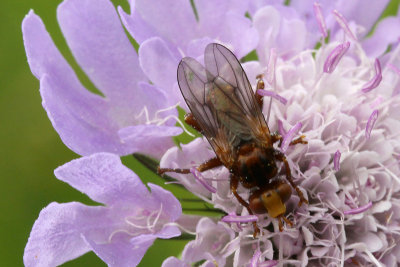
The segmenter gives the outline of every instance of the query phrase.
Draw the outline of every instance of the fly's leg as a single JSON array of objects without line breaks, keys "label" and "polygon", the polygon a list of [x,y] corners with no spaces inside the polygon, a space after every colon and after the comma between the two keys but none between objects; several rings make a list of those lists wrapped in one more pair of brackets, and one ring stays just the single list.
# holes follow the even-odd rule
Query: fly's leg
[{"label": "fly's leg", "polygon": [[288,219],[286,217],[282,215],[278,216],[280,217],[277,217],[279,224],[279,231],[282,232],[283,230],[283,222],[281,221],[285,221],[287,225],[289,225],[291,228],[293,225],[293,223]]},{"label": "fly's leg", "polygon": [[[301,135],[301,136],[291,141],[289,145],[295,145],[300,143],[303,144],[308,144],[308,142],[309,141],[305,140],[304,141],[305,135]],[[283,138],[280,134],[276,132],[276,133],[271,134],[271,137],[272,143],[279,141],[279,146],[281,146],[283,139]]]},{"label": "fly's leg", "polygon": [[196,130],[200,133],[202,133],[202,129],[195,118],[192,113],[186,113],[184,117],[184,121],[190,126]]},{"label": "fly's leg", "polygon": [[[213,168],[218,167],[222,165],[222,162],[218,159],[220,158],[215,157],[203,163],[197,167],[198,172],[202,172]],[[190,169],[170,168],[162,168],[158,167],[157,172],[160,175],[162,175],[167,172],[173,172],[177,173],[186,174],[190,173]]]},{"label": "fly's leg", "polygon": [[[237,193],[237,189],[239,184],[239,181],[238,177],[232,174],[231,175],[230,184],[230,188],[232,192],[237,199],[241,205],[245,207],[250,215],[253,215],[253,213],[248,203]],[[260,230],[257,225],[256,222],[252,222],[254,231],[253,235],[254,239],[260,232]]]},{"label": "fly's leg", "polygon": [[286,176],[286,178],[291,185],[296,191],[300,199],[298,206],[301,206],[303,203],[308,204],[308,202],[303,195],[302,191],[300,190],[294,182],[291,175],[291,171],[287,160],[284,154],[278,151],[276,151],[275,154],[275,158],[278,160],[283,162],[285,166]]},{"label": "fly's leg", "polygon": [[257,90],[260,89],[264,89],[265,87],[265,85],[263,79],[263,74],[260,74],[256,76],[257,82],[255,96],[257,102],[261,110],[263,109],[263,96],[257,94]]}]

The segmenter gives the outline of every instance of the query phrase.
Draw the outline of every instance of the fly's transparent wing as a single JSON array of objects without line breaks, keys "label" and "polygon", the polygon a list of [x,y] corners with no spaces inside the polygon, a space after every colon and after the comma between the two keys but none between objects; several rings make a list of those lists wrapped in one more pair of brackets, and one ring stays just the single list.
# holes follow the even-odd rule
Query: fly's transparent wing
[{"label": "fly's transparent wing", "polygon": [[225,47],[219,44],[211,43],[206,47],[204,56],[205,66],[209,74],[208,79],[209,81],[221,79],[235,88],[235,95],[240,102],[240,105],[244,114],[251,116],[254,118],[261,119],[260,123],[264,122],[264,118],[258,105],[255,98],[254,93],[246,75],[240,63],[233,53]]},{"label": "fly's transparent wing", "polygon": [[199,63],[195,59],[188,57],[182,59],[178,67],[177,75],[178,79],[178,83],[184,98],[188,106],[202,129],[205,136],[209,139],[216,138],[219,126],[213,108],[207,104],[207,95],[212,85],[207,79],[207,70]]}]

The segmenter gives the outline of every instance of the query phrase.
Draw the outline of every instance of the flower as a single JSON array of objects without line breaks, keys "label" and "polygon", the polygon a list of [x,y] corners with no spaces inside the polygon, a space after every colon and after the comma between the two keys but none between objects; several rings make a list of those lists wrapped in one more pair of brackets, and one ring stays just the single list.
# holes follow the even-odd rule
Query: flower
[{"label": "flower", "polygon": [[32,229],[24,254],[24,266],[55,266],[78,257],[91,250],[110,266],[136,266],[157,237],[165,239],[181,235],[180,231],[174,222],[181,216],[181,206],[178,200],[169,192],[154,184],[148,184],[151,194],[136,174],[122,164],[117,155],[106,153],[100,153],[74,160],[56,169],[55,174],[57,178],[86,194],[94,201],[104,204],[104,206],[89,206],[76,202],[58,204],[54,201],[42,210]]},{"label": "flower", "polygon": [[85,73],[104,96],[100,96],[90,92],[83,86],[70,66],[57,49],[46,30],[40,18],[31,11],[24,19],[22,26],[25,47],[29,64],[33,73],[40,81],[40,91],[43,101],[43,105],[54,127],[65,144],[75,152],[81,155],[88,155],[98,152],[107,152],[123,155],[140,152],[159,158],[165,150],[173,145],[171,137],[179,134],[183,131],[174,125],[176,121],[168,119],[176,117],[175,103],[170,100],[166,91],[149,83],[139,64],[137,54],[125,34],[113,5],[108,0],[66,0],[58,6],[57,14],[60,27],[75,58]]},{"label": "flower", "polygon": [[[297,27],[285,27],[283,32],[273,29],[276,24],[268,25],[266,16],[275,16],[267,11],[274,11],[277,17],[284,17],[285,13],[275,7],[266,6],[254,11],[253,22],[261,35],[257,50],[260,61],[245,62],[243,66],[251,83],[255,87],[257,74],[264,73],[267,79],[267,90],[274,92],[259,94],[285,101],[273,101],[270,109],[266,100],[263,111],[271,131],[279,131],[287,144],[296,135],[305,135],[309,145],[283,146],[277,149],[285,150],[294,179],[308,199],[309,204],[298,207],[299,197],[294,193],[286,204],[288,218],[295,223],[293,227],[286,226],[283,232],[279,232],[278,221],[259,214],[257,222],[263,233],[254,240],[252,223],[254,219],[230,192],[229,171],[223,167],[212,169],[201,174],[203,181],[199,181],[197,172],[186,175],[169,173],[189,190],[229,216],[221,216],[220,225],[227,224],[235,233],[235,237],[226,240],[220,247],[235,248],[224,254],[226,262],[235,266],[274,266],[279,263],[300,266],[337,266],[353,262],[363,266],[395,266],[400,263],[398,244],[400,240],[400,177],[399,156],[400,142],[399,111],[400,97],[397,88],[400,84],[400,46],[395,46],[387,53],[378,58],[372,57],[370,51],[363,49],[364,41],[352,37],[355,22],[346,18],[338,11],[337,34],[342,36],[340,42],[335,38],[323,43],[319,49],[309,49],[306,42],[297,42]],[[193,168],[214,156],[206,139],[198,138],[180,149],[170,148],[162,158],[160,165],[167,168]],[[212,244],[214,227],[199,230],[196,239],[187,245],[184,251],[188,250],[195,244],[209,244],[205,251],[213,252]],[[190,260],[182,254],[180,259],[170,258],[165,261],[165,267],[178,261],[182,264],[194,264],[202,259],[205,263],[220,262],[219,255],[197,253],[202,257]],[[239,187],[239,195],[248,200],[250,191]],[[287,41],[291,44],[282,48],[277,45]],[[268,34],[274,38],[264,38],[261,34]],[[385,47],[392,43],[387,40]],[[214,193],[211,187],[218,189]],[[307,22],[299,20],[299,24]],[[285,176],[282,169],[280,175]]]}]

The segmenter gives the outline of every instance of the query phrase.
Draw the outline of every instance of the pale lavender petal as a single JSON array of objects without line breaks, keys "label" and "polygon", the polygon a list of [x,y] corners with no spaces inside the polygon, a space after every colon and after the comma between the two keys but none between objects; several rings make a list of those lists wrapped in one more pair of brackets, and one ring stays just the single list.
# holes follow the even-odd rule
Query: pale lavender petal
[{"label": "pale lavender petal", "polygon": [[[125,26],[135,39],[140,44],[148,38],[158,36],[174,44],[180,44],[184,43],[188,40],[195,39],[197,28],[195,16],[189,1],[183,0],[178,0],[171,2],[160,0],[137,0],[135,1],[131,1],[131,12],[130,16],[124,16],[124,24]],[[145,32],[150,29],[149,33]]]},{"label": "pale lavender petal", "polygon": [[323,37],[324,38],[326,38],[328,36],[327,29],[324,17],[321,10],[321,6],[318,2],[314,2],[313,9],[314,7],[314,14],[316,18],[318,25],[320,31]]},{"label": "pale lavender petal", "polygon": [[277,92],[262,89],[258,89],[257,92],[258,95],[264,96],[268,96],[272,97],[276,99],[284,105],[286,105],[288,100],[285,98],[276,93]]},{"label": "pale lavender petal", "polygon": [[338,64],[345,53],[346,53],[350,46],[350,42],[345,42],[347,43],[340,44],[332,50],[332,51],[328,56],[324,64],[323,70],[327,73],[332,73],[335,69]]},{"label": "pale lavender petal", "polygon": [[[100,229],[106,226],[103,219],[107,217],[106,208],[102,207],[89,207],[79,203],[71,202],[73,203],[60,204],[53,202],[41,211],[33,227],[27,244],[24,253],[24,262],[25,266],[56,266],[80,256],[91,250],[85,242],[81,235],[90,231],[91,227]],[[101,221],[101,225],[98,223]]]},{"label": "pale lavender petal", "polygon": [[398,42],[400,35],[400,17],[389,17],[380,21],[373,33],[370,37],[363,41],[362,45],[366,52],[370,57],[378,57],[382,55],[387,49],[390,44],[393,44]]},{"label": "pale lavender petal", "polygon": [[160,158],[168,148],[173,146],[173,142],[172,137],[178,135],[182,133],[182,128],[173,126],[159,126],[151,124],[145,125],[139,125],[131,126],[124,128],[118,131],[119,136],[123,142],[127,144],[132,152],[136,152],[138,151],[143,152],[156,158]]},{"label": "pale lavender petal", "polygon": [[100,153],[90,156],[77,159],[63,165],[55,170],[55,174],[57,178],[69,184],[73,187],[86,194],[95,201],[110,205],[118,203],[124,203],[137,204],[139,199],[146,198],[149,194],[148,190],[135,173],[128,168],[122,165],[120,158],[116,155],[107,153]]},{"label": "pale lavender petal", "polygon": [[221,221],[229,223],[239,223],[254,222],[258,221],[258,217],[255,215],[246,215],[242,216],[234,215],[225,215],[221,220]]},{"label": "pale lavender petal", "polygon": [[344,31],[348,37],[354,41],[357,41],[357,37],[355,36],[351,30],[347,21],[345,17],[340,13],[336,10],[335,10],[332,12],[336,20],[340,26]]},{"label": "pale lavender petal", "polygon": [[180,202],[176,199],[172,193],[155,184],[149,183],[148,185],[151,190],[151,194],[154,199],[159,202],[162,203],[163,207],[163,214],[168,215],[170,221],[174,221],[176,220],[181,216],[182,212],[182,208]]},{"label": "pale lavender petal", "polygon": [[281,146],[282,151],[285,152],[289,146],[290,144],[290,143],[294,137],[295,134],[301,129],[302,125],[300,122],[298,122],[287,132],[283,139]]},{"label": "pale lavender petal", "polygon": [[391,0],[378,0],[380,1],[372,0],[356,0],[352,1],[344,0],[340,0],[335,3],[336,8],[340,11],[342,15],[346,17],[350,21],[354,21],[359,25],[366,29],[365,35],[370,31],[375,23],[376,23],[389,2]]},{"label": "pale lavender petal", "polygon": [[131,14],[127,14],[122,8],[123,7],[118,6],[118,11],[122,22],[125,27],[135,40],[137,42],[140,44],[147,39],[152,37],[157,36],[157,30],[152,26],[148,24],[146,20],[136,13],[135,8],[135,0],[129,0],[131,9]]},{"label": "pale lavender petal", "polygon": [[348,210],[343,212],[343,214],[348,215],[358,214],[363,212],[371,208],[372,207],[372,203],[370,200],[370,202],[363,206],[361,206],[355,209]]},{"label": "pale lavender petal", "polygon": [[77,61],[99,90],[103,92],[109,100],[124,103],[138,101],[135,95],[135,88],[138,81],[147,80],[140,68],[137,55],[134,49],[124,31],[114,7],[110,1],[104,0],[92,1],[94,0],[68,0],[59,5],[57,12],[57,16],[63,33],[69,46]]},{"label": "pale lavender petal", "polygon": [[[173,55],[165,41],[158,37],[153,37],[143,42],[139,48],[139,56],[140,64],[143,70],[147,76],[154,84],[160,88],[170,89],[176,82],[176,71],[180,58]],[[169,95],[172,93],[169,89],[168,93]],[[176,104],[175,102],[170,104]]]},{"label": "pale lavender petal", "polygon": [[375,59],[375,63],[374,65],[376,74],[375,75],[370,81],[365,84],[361,90],[364,93],[370,92],[370,91],[378,86],[382,80],[381,66],[380,63],[379,59]]},{"label": "pale lavender petal", "polygon": [[367,123],[365,131],[365,135],[366,139],[369,139],[371,134],[371,132],[373,128],[378,117],[378,110],[374,110],[370,116]]},{"label": "pale lavender petal", "polygon": [[272,86],[275,86],[275,70],[277,58],[276,48],[271,48],[270,50],[268,62],[267,69],[266,79],[268,83]]},{"label": "pale lavender petal", "polygon": [[252,258],[250,263],[250,267],[258,267],[259,261],[261,255],[261,251],[259,249],[257,250],[256,250]]},{"label": "pale lavender petal", "polygon": [[258,267],[273,267],[278,265],[279,261],[275,260],[268,260],[270,261],[260,262],[258,265]]},{"label": "pale lavender petal", "polygon": [[175,257],[169,257],[163,262],[161,267],[190,267],[190,265],[182,261]]},{"label": "pale lavender petal", "polygon": [[339,150],[337,150],[334,155],[334,161],[333,159],[334,165],[334,169],[335,171],[339,171],[340,167],[340,160],[341,154]]},{"label": "pale lavender petal", "polygon": [[[87,155],[102,151],[106,151],[126,155],[137,151],[137,144],[122,143],[117,132],[120,126],[136,124],[135,118],[139,113],[144,103],[149,112],[155,112],[162,107],[168,105],[165,94],[160,90],[149,85],[139,84],[135,91],[136,97],[140,98],[142,105],[134,105],[130,102],[128,108],[122,105],[110,106],[112,103],[88,91],[81,85],[74,72],[56,48],[39,17],[31,11],[24,20],[22,25],[26,50],[32,71],[41,83],[40,90],[43,101],[43,105],[54,127],[66,145],[80,155]],[[166,144],[158,146],[160,154],[172,145],[172,140],[164,140]],[[167,124],[175,124],[172,119]],[[145,149],[142,153],[148,153]]]},{"label": "pale lavender petal", "polygon": [[151,235],[141,235],[131,238],[124,233],[118,233],[112,236],[112,242],[108,243],[98,243],[85,235],[85,240],[92,249],[94,253],[104,261],[108,266],[113,267],[124,267],[137,266],[140,262],[147,250],[153,243],[156,237]]},{"label": "pale lavender petal", "polygon": [[199,183],[203,185],[207,190],[213,193],[215,193],[217,192],[216,188],[206,182],[200,171],[198,171],[196,167],[192,167],[191,169],[190,167],[190,171]]}]

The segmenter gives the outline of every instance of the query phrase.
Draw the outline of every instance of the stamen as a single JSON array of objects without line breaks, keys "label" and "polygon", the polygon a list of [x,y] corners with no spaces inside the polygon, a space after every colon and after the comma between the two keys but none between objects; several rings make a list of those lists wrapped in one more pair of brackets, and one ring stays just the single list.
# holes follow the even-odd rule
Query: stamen
[{"label": "stamen", "polygon": [[369,203],[365,205],[355,209],[351,209],[343,212],[343,214],[348,215],[358,214],[363,212],[371,208],[372,206],[372,202],[370,201]]},{"label": "stamen", "polygon": [[156,225],[156,224],[158,221],[162,213],[163,208],[163,204],[161,202],[160,204],[160,209],[157,211],[157,215],[152,224],[150,226],[150,218],[153,216],[149,216],[148,219],[147,223],[150,229],[153,229]]},{"label": "stamen", "polygon": [[282,142],[281,147],[282,151],[285,152],[289,146],[295,134],[299,131],[302,126],[303,125],[299,122],[298,122],[290,129],[284,137]]},{"label": "stamen", "polygon": [[286,133],[285,129],[284,131],[283,122],[280,120],[278,120],[278,130],[280,135],[285,135]]},{"label": "stamen", "polygon": [[327,29],[324,18],[322,13],[320,4],[318,2],[314,2],[314,7],[313,5],[314,13],[314,14],[316,18],[320,31],[322,34],[323,38],[325,38],[328,36]]},{"label": "stamen", "polygon": [[388,67],[392,69],[394,71],[400,76],[400,69],[393,65],[394,64],[388,63],[387,66]]},{"label": "stamen", "polygon": [[198,171],[196,167],[192,167],[191,169],[190,167],[190,172],[194,175],[195,179],[199,181],[206,189],[213,193],[215,193],[217,192],[216,188],[208,184],[205,180],[203,176],[200,171]]},{"label": "stamen", "polygon": [[257,267],[258,265],[259,259],[261,255],[261,254],[260,250],[256,250],[252,258],[250,265],[252,267]]},{"label": "stamen", "polygon": [[268,261],[262,262],[257,266],[260,267],[273,267],[277,265],[278,265],[279,262],[276,260],[270,260]]},{"label": "stamen", "polygon": [[243,216],[233,215],[225,215],[221,220],[221,221],[229,223],[241,223],[256,222],[258,219],[259,218],[255,215],[247,215]]},{"label": "stamen", "polygon": [[194,137],[196,136],[194,135],[188,131],[182,122],[179,118],[173,115],[170,115],[166,117],[162,120],[157,123],[157,125],[162,125],[160,124],[166,123],[164,122],[171,118],[175,119],[176,122],[180,125],[184,132],[188,134],[189,136]]},{"label": "stamen", "polygon": [[333,10],[332,12],[336,20],[340,26],[344,31],[347,36],[354,41],[357,41],[357,39],[356,37],[350,29],[347,21],[342,14],[340,14],[337,10]]},{"label": "stamen", "polygon": [[257,92],[258,95],[263,96],[269,96],[274,98],[281,102],[285,106],[288,100],[285,98],[281,96],[273,91],[266,90],[262,89],[258,89]]},{"label": "stamen", "polygon": [[376,73],[374,77],[368,82],[364,85],[361,91],[364,93],[366,93],[370,91],[378,86],[382,80],[382,78],[381,67],[380,62],[377,58],[375,61],[374,67],[375,65],[375,71]]},{"label": "stamen", "polygon": [[332,51],[328,56],[324,64],[323,71],[326,73],[332,73],[335,69],[338,64],[345,53],[346,53],[350,46],[350,42],[346,42],[344,43],[339,45],[335,48]]},{"label": "stamen", "polygon": [[335,171],[339,171],[340,167],[340,162],[341,152],[338,150],[337,150],[334,155],[334,161],[333,159],[334,165],[334,169]]},{"label": "stamen", "polygon": [[378,116],[378,110],[374,110],[370,116],[367,123],[365,131],[365,135],[366,139],[369,139],[371,134],[372,129],[374,126]]}]

